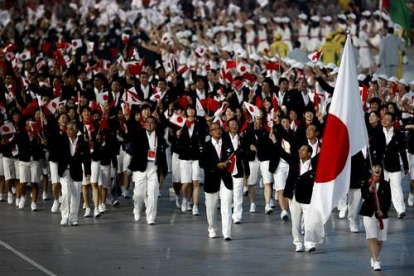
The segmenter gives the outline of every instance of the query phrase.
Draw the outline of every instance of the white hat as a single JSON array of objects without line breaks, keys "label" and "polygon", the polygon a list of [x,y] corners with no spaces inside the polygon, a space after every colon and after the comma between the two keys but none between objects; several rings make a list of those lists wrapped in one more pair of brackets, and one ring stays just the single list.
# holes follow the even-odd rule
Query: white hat
[{"label": "white hat", "polygon": [[410,85],[414,85],[414,80],[410,82]]},{"label": "white hat", "polygon": [[265,17],[261,17],[259,20],[260,23],[263,24],[267,24],[268,23],[266,18]]},{"label": "white hat", "polygon": [[253,20],[250,19],[246,21],[245,24],[248,25],[254,25],[255,24]]},{"label": "white hat", "polygon": [[389,15],[383,12],[382,11],[381,17],[382,15],[382,19],[386,21],[390,21],[390,19]]},{"label": "white hat", "polygon": [[282,22],[282,18],[277,16],[278,17],[274,17],[273,20],[277,23],[281,23]]},{"label": "white hat", "polygon": [[327,22],[331,22],[332,21],[332,17],[330,16],[325,16],[321,19]]},{"label": "white hat", "polygon": [[305,66],[310,66],[308,67],[314,68],[315,64],[312,62],[310,61],[306,63]]},{"label": "white hat", "polygon": [[283,17],[282,19],[281,17],[281,22],[285,23],[289,23],[290,22],[290,18],[288,17]]},{"label": "white hat", "polygon": [[366,79],[366,75],[364,74],[359,74],[357,78],[359,80],[357,81],[362,81]]},{"label": "white hat", "polygon": [[307,18],[308,18],[306,14],[302,13],[300,14],[299,14],[298,18],[303,20],[307,20]]},{"label": "white hat", "polygon": [[380,10],[376,10],[373,12],[373,16],[374,15],[380,16],[381,15],[381,11]]},{"label": "white hat", "polygon": [[394,82],[397,83],[399,81],[398,78],[395,77],[395,76],[391,76],[393,77],[390,77],[388,81],[390,82]]},{"label": "white hat", "polygon": [[409,82],[404,79],[401,79],[397,82],[405,86],[409,86],[411,84],[407,83]]},{"label": "white hat", "polygon": [[301,62],[297,62],[293,64],[292,67],[293,68],[297,68],[301,70],[303,70],[304,66],[305,65]]},{"label": "white hat", "polygon": [[338,14],[337,17],[339,19],[346,20],[346,16],[343,14]]},{"label": "white hat", "polygon": [[231,44],[228,44],[220,50],[223,50],[221,51],[230,52],[228,53],[233,52],[233,48],[232,48]]},{"label": "white hat", "polygon": [[240,58],[246,59],[247,57],[247,52],[245,50],[241,49],[237,51],[236,54],[237,57]]},{"label": "white hat", "polygon": [[338,74],[339,70],[339,67],[336,67],[336,69],[335,67],[331,73],[331,75],[333,75]]},{"label": "white hat", "polygon": [[371,81],[374,82],[378,81],[379,79],[378,75],[377,74],[373,74]]},{"label": "white hat", "polygon": [[208,47],[209,51],[214,54],[217,54],[218,53],[218,49],[217,46],[213,45],[212,45]]},{"label": "white hat", "polygon": [[310,19],[315,22],[319,22],[320,21],[319,16],[315,15],[310,18]]},{"label": "white hat", "polygon": [[254,53],[250,55],[249,54],[249,59],[254,60],[256,62],[260,60],[260,56],[258,54]]},{"label": "white hat", "polygon": [[243,26],[242,22],[238,20],[234,23],[234,26],[237,28],[242,28]]},{"label": "white hat", "polygon": [[324,67],[331,70],[334,70],[337,66],[333,63],[329,63]]},{"label": "white hat", "polygon": [[351,13],[346,16],[350,19],[351,19],[355,20],[356,19],[356,15],[352,13]]},{"label": "white hat", "polygon": [[320,61],[316,63],[316,67],[317,66],[321,69],[325,68],[324,67],[324,63],[321,61]]},{"label": "white hat", "polygon": [[381,79],[388,81],[388,76],[384,74],[381,74],[381,76],[380,74],[378,78]]},{"label": "white hat", "polygon": [[371,16],[371,12],[369,10],[366,10],[360,14],[363,14],[361,15],[367,17]]}]

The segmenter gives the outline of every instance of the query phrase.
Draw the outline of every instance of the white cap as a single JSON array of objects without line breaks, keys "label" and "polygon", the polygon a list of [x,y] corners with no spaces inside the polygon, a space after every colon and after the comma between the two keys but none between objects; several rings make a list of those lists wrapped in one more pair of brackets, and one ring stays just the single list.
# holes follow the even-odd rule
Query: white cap
[{"label": "white cap", "polygon": [[300,14],[299,14],[298,18],[303,20],[307,20],[307,18],[308,18],[306,14],[302,13]]},{"label": "white cap", "polygon": [[373,74],[371,81],[374,82],[378,81],[379,79],[378,75],[377,74]]},{"label": "white cap", "polygon": [[310,66],[308,67],[314,68],[315,64],[312,62],[310,61],[306,63],[305,66]]},{"label": "white cap", "polygon": [[254,53],[250,55],[249,54],[249,59],[254,60],[256,62],[260,60],[260,56],[258,54]]},{"label": "white cap", "polygon": [[365,20],[361,20],[359,24],[360,29],[361,29],[365,26],[367,26],[367,21]]},{"label": "white cap", "polygon": [[365,11],[361,13],[361,15],[367,17],[371,16],[371,12],[369,10],[365,10]]},{"label": "white cap", "polygon": [[261,17],[259,20],[260,23],[263,24],[267,24],[267,19],[265,17]]},{"label": "white cap", "polygon": [[236,54],[237,57],[240,58],[246,59],[247,57],[247,52],[245,50],[241,49],[237,51]]},{"label": "white cap", "polygon": [[334,70],[337,66],[333,63],[329,63],[324,67],[331,70]]},{"label": "white cap", "polygon": [[391,76],[388,81],[391,82],[395,82],[395,83],[399,82],[398,78],[394,77],[396,76]]},{"label": "white cap", "polygon": [[378,78],[381,79],[388,81],[388,76],[384,74],[381,74],[381,76],[380,74]]},{"label": "white cap", "polygon": [[414,80],[410,82],[410,85],[414,85]]},{"label": "white cap", "polygon": [[212,45],[208,47],[209,51],[214,54],[217,54],[218,53],[218,49],[216,45]]},{"label": "white cap", "polygon": [[327,22],[331,22],[332,21],[332,17],[330,16],[325,16],[321,19]]},{"label": "white cap", "polygon": [[223,50],[221,51],[230,52],[228,53],[233,52],[233,48],[232,48],[231,44],[228,44],[220,50]]},{"label": "white cap", "polygon": [[281,22],[285,23],[289,23],[290,22],[290,18],[288,17],[283,17],[282,19],[281,17]]},{"label": "white cap", "polygon": [[317,66],[321,69],[325,68],[324,67],[324,63],[322,61],[318,61],[316,64],[316,66]]},{"label": "white cap", "polygon": [[333,75],[338,74],[339,70],[339,67],[336,67],[336,69],[335,67],[331,73]]},{"label": "white cap", "polygon": [[373,13],[373,15],[380,16],[381,15],[381,11],[379,10],[375,10]]},{"label": "white cap", "polygon": [[234,23],[234,26],[237,28],[242,28],[243,26],[242,22],[238,20]]},{"label": "white cap", "polygon": [[343,14],[338,14],[337,17],[339,19],[346,20],[346,16]]},{"label": "white cap", "polygon": [[366,79],[366,75],[364,74],[359,74],[357,78],[359,80],[357,81],[362,81]]},{"label": "white cap", "polygon": [[386,21],[390,21],[390,19],[389,15],[383,12],[382,11],[381,17],[382,15],[382,19]]},{"label": "white cap", "polygon": [[245,24],[248,25],[254,25],[255,24],[253,20],[250,19],[246,21]]},{"label": "white cap", "polygon": [[293,68],[297,68],[301,70],[303,70],[304,66],[305,65],[301,62],[297,62],[293,64],[292,67]]},{"label": "white cap", "polygon": [[355,20],[356,19],[356,15],[352,13],[351,13],[346,16],[350,19],[351,19]]},{"label": "white cap", "polygon": [[277,23],[281,23],[282,22],[282,18],[277,16],[278,17],[274,17],[273,20]]},{"label": "white cap", "polygon": [[310,19],[315,22],[319,22],[320,21],[319,16],[315,15],[310,18]]}]

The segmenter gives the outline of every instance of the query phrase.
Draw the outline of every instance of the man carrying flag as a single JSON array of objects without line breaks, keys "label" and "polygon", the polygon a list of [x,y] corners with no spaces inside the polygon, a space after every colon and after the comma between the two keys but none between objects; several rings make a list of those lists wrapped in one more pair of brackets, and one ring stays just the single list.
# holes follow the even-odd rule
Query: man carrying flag
[{"label": "man carrying flag", "polygon": [[322,243],[324,235],[324,230],[323,226],[329,218],[332,210],[338,204],[339,200],[345,196],[349,190],[350,182],[351,157],[368,145],[367,133],[362,109],[362,105],[359,92],[355,62],[352,46],[351,38],[349,34],[344,49],[336,85],[328,115],[327,122],[323,138],[324,143],[322,147],[316,172],[315,183],[309,210],[307,222],[305,225],[305,242],[313,242]]}]

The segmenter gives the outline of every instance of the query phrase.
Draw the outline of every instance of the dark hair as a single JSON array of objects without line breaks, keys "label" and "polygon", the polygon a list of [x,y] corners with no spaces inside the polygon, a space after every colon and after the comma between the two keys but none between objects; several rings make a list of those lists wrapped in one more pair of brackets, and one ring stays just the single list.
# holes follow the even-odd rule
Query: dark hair
[{"label": "dark hair", "polygon": [[301,42],[299,41],[295,41],[294,44],[294,48],[300,48],[301,46]]},{"label": "dark hair", "polygon": [[285,82],[289,83],[289,80],[287,78],[283,77],[282,76],[279,80],[278,84],[279,84],[280,87],[281,83],[285,81]]},{"label": "dark hair", "polygon": [[392,113],[390,112],[388,112],[384,114],[384,116],[389,115],[391,118],[392,123],[394,120],[395,122],[395,115]]},{"label": "dark hair", "polygon": [[153,119],[157,125],[158,122],[156,118],[153,116],[151,115],[147,117],[146,120],[147,122],[148,120],[149,119]]},{"label": "dark hair", "polygon": [[309,153],[310,151],[311,156],[313,152],[313,148],[308,144],[302,144],[301,147],[303,146],[307,147],[308,151]]},{"label": "dark hair", "polygon": [[388,27],[388,33],[389,33],[393,34],[394,32],[394,28],[392,27]]}]

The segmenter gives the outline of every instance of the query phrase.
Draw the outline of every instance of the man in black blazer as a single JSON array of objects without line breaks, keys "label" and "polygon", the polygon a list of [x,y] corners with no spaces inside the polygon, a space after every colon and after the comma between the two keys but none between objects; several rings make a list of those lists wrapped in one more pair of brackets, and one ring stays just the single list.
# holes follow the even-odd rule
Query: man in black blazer
[{"label": "man in black blazer", "polygon": [[[299,152],[299,160],[292,162],[284,191],[284,196],[289,198],[289,206],[291,214],[293,243],[296,247],[295,252],[304,252],[304,242],[301,233],[301,221],[303,216],[306,225],[308,210],[311,199],[314,182],[316,166],[316,159],[311,159],[312,151],[312,147],[305,144],[300,147]],[[312,252],[316,250],[315,243],[305,242],[305,251]]]},{"label": "man in black blazer", "polygon": [[157,120],[152,115],[146,118],[145,130],[134,132],[134,137],[131,137],[132,145],[132,157],[129,168],[133,173],[133,180],[135,184],[133,199],[134,199],[134,221],[140,221],[140,214],[146,197],[147,197],[146,208],[146,213],[147,223],[150,225],[154,225],[157,211],[157,202],[159,190],[158,170],[163,170],[167,165],[165,149],[166,151],[166,142],[162,135],[156,133]]},{"label": "man in black blazer", "polygon": [[209,238],[217,238],[217,205],[219,196],[220,196],[222,224],[222,231],[225,241],[231,241],[232,207],[232,198],[233,182],[232,175],[228,169],[231,163],[229,160],[233,152],[233,145],[227,140],[221,139],[222,131],[219,125],[215,123],[212,123],[209,128],[211,139],[205,145],[203,156],[202,154],[201,164],[205,171],[204,186],[206,205],[206,212],[208,224]]},{"label": "man in black blazer", "polygon": [[386,139],[386,145],[384,153],[384,179],[390,182],[392,198],[392,202],[400,220],[406,216],[405,209],[405,205],[401,183],[402,175],[400,163],[400,157],[403,163],[404,174],[408,174],[409,170],[407,155],[405,149],[405,143],[403,134],[394,128],[393,126],[395,119],[394,114],[390,113],[386,113],[382,120],[383,131]]},{"label": "man in black blazer", "polygon": [[62,216],[61,225],[71,224],[73,226],[78,226],[78,214],[81,192],[83,174],[82,163],[84,166],[86,178],[90,178],[91,170],[91,160],[89,146],[84,142],[82,138],[77,136],[77,131],[78,133],[76,122],[69,122],[66,131],[68,137],[62,136],[61,143],[61,153],[58,158],[58,174],[60,179],[62,194],[61,214]]}]

